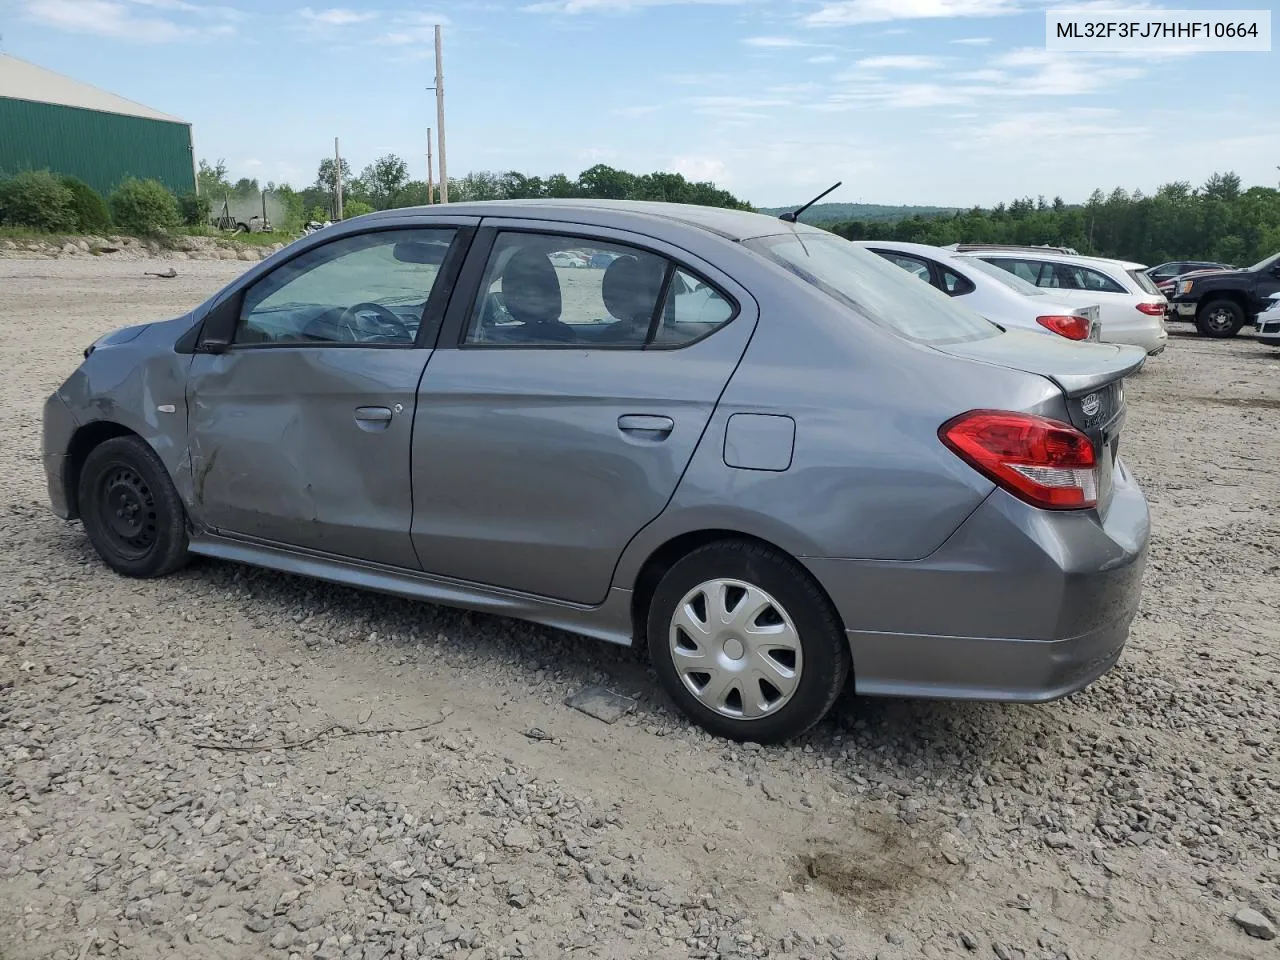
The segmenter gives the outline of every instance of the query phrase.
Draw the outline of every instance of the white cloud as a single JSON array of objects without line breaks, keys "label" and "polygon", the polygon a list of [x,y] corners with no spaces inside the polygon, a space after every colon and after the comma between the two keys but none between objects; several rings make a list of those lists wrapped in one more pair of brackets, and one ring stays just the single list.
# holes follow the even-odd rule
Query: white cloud
[{"label": "white cloud", "polygon": [[678,156],[671,159],[670,166],[673,171],[682,175],[688,180],[693,182],[714,181],[722,181],[726,172],[726,163],[719,158],[703,156]]},{"label": "white cloud", "polygon": [[823,64],[835,62],[839,59],[835,54],[821,54],[807,58],[807,62],[811,64]]},{"label": "white cloud", "polygon": [[664,107],[660,104],[645,104],[619,108],[611,111],[615,116],[636,117],[650,115],[661,111]]},{"label": "white cloud", "polygon": [[959,45],[984,46],[993,43],[993,37],[970,37],[966,38],[953,39],[948,43]]},{"label": "white cloud", "polygon": [[742,43],[749,46],[764,48],[795,48],[811,46],[811,44],[793,37],[779,36],[757,36],[742,39]]},{"label": "white cloud", "polygon": [[830,2],[804,17],[804,22],[813,26],[837,26],[913,19],[1002,16],[1018,12],[1021,8],[1020,0],[840,0]]},{"label": "white cloud", "polygon": [[182,39],[194,33],[191,29],[167,19],[134,15],[128,4],[114,0],[28,0],[22,8],[29,19],[57,29],[143,43],[166,43]]},{"label": "white cloud", "polygon": [[921,70],[936,69],[942,65],[942,60],[936,57],[916,55],[885,55],[862,59],[857,62],[857,67],[867,70]]},{"label": "white cloud", "polygon": [[315,10],[310,7],[303,7],[298,12],[302,18],[312,24],[335,27],[347,26],[369,21],[377,17],[376,12],[359,12],[343,8],[331,8],[320,10]]}]

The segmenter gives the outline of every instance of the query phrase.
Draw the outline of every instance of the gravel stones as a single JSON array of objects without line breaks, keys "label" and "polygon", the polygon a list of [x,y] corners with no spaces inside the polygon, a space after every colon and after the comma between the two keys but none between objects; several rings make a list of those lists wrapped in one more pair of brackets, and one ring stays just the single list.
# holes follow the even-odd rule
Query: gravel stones
[{"label": "gravel stones", "polygon": [[[539,628],[210,561],[158,582],[111,577],[93,556],[80,530],[48,515],[39,457],[39,403],[73,368],[83,344],[114,327],[186,311],[246,265],[193,258],[169,281],[143,281],[140,271],[168,263],[73,255],[58,260],[0,259],[7,354],[0,395],[14,413],[0,443],[0,837],[0,952],[7,958],[351,959],[736,957],[1048,960],[1124,955],[1161,960],[1271,950],[1280,893],[1280,783],[1273,744],[1280,742],[1280,630],[1272,614],[1280,551],[1280,477],[1273,472],[1280,379],[1255,344],[1178,337],[1131,382],[1123,455],[1152,500],[1155,535],[1134,636],[1115,670],[1079,695],[1038,707],[843,699],[830,719],[797,744],[771,748],[715,740],[676,717],[645,668],[629,652]],[[636,701],[635,711],[607,725],[563,705],[572,692],[601,684]],[[322,735],[335,722],[355,735]]]}]

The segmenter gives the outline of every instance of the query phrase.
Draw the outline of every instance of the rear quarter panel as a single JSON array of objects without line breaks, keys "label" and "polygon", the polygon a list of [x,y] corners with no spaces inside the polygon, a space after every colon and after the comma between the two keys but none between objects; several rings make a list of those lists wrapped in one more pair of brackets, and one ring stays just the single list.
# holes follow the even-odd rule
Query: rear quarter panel
[{"label": "rear quarter panel", "polygon": [[[757,536],[798,557],[910,560],[927,556],[946,540],[989,494],[994,486],[944,447],[936,435],[940,425],[959,412],[984,407],[1033,410],[1061,418],[1065,413],[1061,392],[1044,378],[970,360],[961,360],[899,337],[762,262],[751,291],[762,307],[758,327],[667,510],[636,536],[620,564],[614,584],[628,587],[646,558],[666,541],[696,530],[723,530]],[[786,415],[795,421],[794,456],[786,470],[756,470],[727,467],[723,457],[728,418],[740,413]]]}]

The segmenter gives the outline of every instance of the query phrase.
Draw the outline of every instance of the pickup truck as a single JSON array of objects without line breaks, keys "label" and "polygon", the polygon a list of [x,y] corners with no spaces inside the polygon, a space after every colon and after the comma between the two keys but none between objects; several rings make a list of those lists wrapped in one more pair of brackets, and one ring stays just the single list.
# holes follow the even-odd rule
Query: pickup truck
[{"label": "pickup truck", "polygon": [[1201,334],[1214,338],[1234,337],[1245,324],[1253,322],[1255,317],[1270,306],[1272,295],[1280,291],[1280,252],[1248,268],[1194,273],[1178,279],[1170,301],[1170,319],[1193,320]]}]

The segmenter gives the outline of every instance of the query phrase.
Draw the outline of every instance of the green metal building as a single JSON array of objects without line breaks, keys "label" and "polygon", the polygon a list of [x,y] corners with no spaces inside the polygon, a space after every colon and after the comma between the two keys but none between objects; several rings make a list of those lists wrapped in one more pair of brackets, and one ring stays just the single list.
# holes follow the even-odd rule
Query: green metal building
[{"label": "green metal building", "polygon": [[196,191],[194,156],[190,123],[10,56],[0,54],[0,173],[11,174],[26,170],[45,169],[78,177],[106,197],[126,178],[157,179],[178,195]]}]

